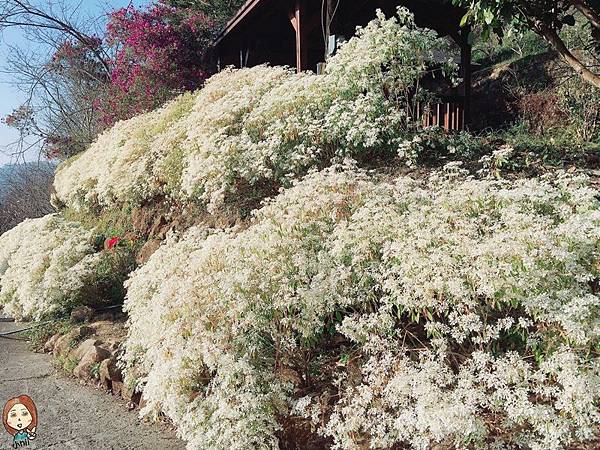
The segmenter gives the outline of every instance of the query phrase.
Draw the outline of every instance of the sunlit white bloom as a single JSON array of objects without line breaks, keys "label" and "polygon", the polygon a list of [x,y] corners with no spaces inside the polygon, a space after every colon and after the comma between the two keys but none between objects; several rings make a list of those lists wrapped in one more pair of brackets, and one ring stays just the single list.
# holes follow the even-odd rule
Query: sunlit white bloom
[{"label": "sunlit white bloom", "polygon": [[[117,124],[100,136],[86,152],[65,162],[58,168],[55,180],[57,199],[74,208],[111,206],[115,203],[137,203],[165,194],[177,200],[201,202],[214,212],[227,199],[250,187],[289,185],[292,179],[305,174],[313,166],[339,162],[348,156],[360,159],[395,155],[404,146],[404,137],[413,125],[406,111],[397,105],[407,103],[406,94],[413,101],[426,100],[413,88],[429,66],[438,65],[433,54],[449,48],[433,31],[416,28],[411,13],[401,8],[398,16],[386,20],[380,12],[377,19],[362,29],[328,63],[327,73],[320,76],[307,73],[297,74],[289,68],[260,66],[239,70],[228,68],[209,79],[201,90],[183,95],[157,110]],[[401,151],[402,160],[409,165],[418,157],[419,148]],[[457,68],[449,64],[448,73]]]},{"label": "sunlit white bloom", "polygon": [[6,314],[19,320],[26,319],[36,319],[66,306],[70,302],[76,302],[95,271],[100,258],[91,244],[92,234],[76,223],[66,221],[57,215],[49,215],[42,218],[26,220],[0,237],[0,306]]},{"label": "sunlit white bloom", "polygon": [[[311,174],[263,205],[247,229],[211,232],[197,227],[168,241],[129,280],[126,307],[130,317],[124,360],[127,376],[143,384],[147,415],[161,410],[175,421],[192,448],[222,448],[238,445],[230,429],[244,436],[243,445],[277,449],[278,416],[303,415],[334,440],[336,448],[350,449],[367,440],[375,449],[404,444],[423,449],[437,443],[459,446],[463,442],[525,445],[532,448],[565,448],[575,440],[591,438],[600,419],[595,405],[600,398],[598,363],[582,350],[596,346],[600,337],[599,298],[591,280],[598,280],[598,250],[600,243],[600,204],[583,180],[563,177],[521,181],[475,180],[448,169],[423,182],[406,177],[382,181],[348,163]],[[331,370],[341,394],[328,414],[319,400],[328,393],[316,390],[294,400],[294,386],[311,374],[302,372],[297,362],[306,360],[307,367],[319,367],[322,346],[335,338],[347,341],[336,356],[329,354],[321,370]],[[255,398],[249,410],[243,399]]]}]

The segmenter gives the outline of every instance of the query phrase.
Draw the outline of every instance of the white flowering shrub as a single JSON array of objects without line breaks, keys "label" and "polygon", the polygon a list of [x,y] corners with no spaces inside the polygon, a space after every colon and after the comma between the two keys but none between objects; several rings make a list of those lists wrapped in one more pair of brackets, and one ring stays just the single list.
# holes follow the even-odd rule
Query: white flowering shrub
[{"label": "white flowering shrub", "polygon": [[100,257],[96,252],[92,244],[92,234],[77,224],[67,221],[56,215],[49,215],[42,218],[26,220],[0,237],[0,306],[6,314],[19,320],[39,319],[46,315],[56,312],[77,301],[84,290],[94,276]]},{"label": "white flowering shrub", "polygon": [[201,229],[192,229],[178,242],[170,241],[156,252],[147,264],[138,269],[130,279],[125,307],[131,319],[125,361],[128,366],[128,378],[141,378],[147,405],[142,412],[148,414],[162,410],[178,425],[182,436],[190,440],[190,448],[276,448],[277,412],[285,409],[287,385],[276,378],[273,368],[285,364],[289,355],[303,339],[314,340],[314,329],[334,303],[329,304],[317,293],[296,292],[309,277],[318,276],[320,269],[317,255],[323,238],[336,220],[336,210],[341,215],[347,214],[348,201],[358,184],[352,175],[333,173],[326,177],[312,176],[314,180],[291,189],[292,195],[282,197],[259,213],[256,224],[246,231],[238,234],[220,232],[207,236]]},{"label": "white flowering shrub", "polygon": [[[58,200],[72,207],[109,207],[115,203],[139,203],[157,196],[167,195],[177,200],[196,201],[214,208],[235,194],[246,195],[265,189],[269,192],[316,166],[324,166],[349,156],[359,160],[396,157],[406,134],[415,127],[405,104],[424,100],[418,82],[431,66],[440,66],[433,55],[447,49],[447,42],[437,37],[434,32],[416,28],[412,14],[400,7],[397,17],[387,19],[381,14],[347,43],[329,63],[327,75],[319,76],[307,73],[297,74],[288,68],[260,66],[241,70],[227,69],[211,78],[202,90],[182,96],[158,110],[118,124],[102,135],[87,151],[59,167],[55,183]],[[410,163],[417,155],[400,153],[402,161]],[[444,66],[450,74],[456,68],[449,63]]]},{"label": "white flowering shrub", "polygon": [[[86,152],[79,154],[59,165],[60,170],[55,176],[56,198],[61,202],[76,209],[80,209],[85,206],[110,206],[116,203],[135,203],[155,195],[159,182],[153,175],[153,166],[159,162],[165,165],[178,154],[178,141],[184,139],[185,131],[180,129],[179,122],[191,109],[194,99],[191,94],[185,94],[161,109],[118,123],[108,131],[100,135],[96,141]],[[177,164],[173,162],[172,167],[166,167],[162,172],[166,184],[174,177],[179,175],[170,173],[177,170]]]},{"label": "white flowering shrub", "polygon": [[174,421],[192,449],[278,448],[283,417],[311,420],[333,448],[387,448],[404,445],[426,449],[437,443],[453,447],[559,449],[593,437],[599,423],[600,379],[599,342],[600,203],[583,180],[561,175],[535,181],[473,180],[455,169],[436,174],[422,183],[406,177],[383,181],[353,167],[336,167],[312,173],[260,209],[246,229],[212,232],[195,228],[180,237],[172,236],[128,282],[129,333],[123,360],[128,381],[138,383],[147,402],[142,414],[151,416],[162,411]]}]

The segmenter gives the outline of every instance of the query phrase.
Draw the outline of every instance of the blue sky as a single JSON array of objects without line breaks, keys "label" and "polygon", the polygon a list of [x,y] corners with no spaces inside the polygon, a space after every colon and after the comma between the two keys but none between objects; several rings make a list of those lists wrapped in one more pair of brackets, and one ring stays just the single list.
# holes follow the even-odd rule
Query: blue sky
[{"label": "blue sky", "polygon": [[[78,14],[93,17],[99,17],[109,10],[126,6],[130,3],[130,0],[63,0],[66,5],[70,6],[74,9],[77,8]],[[4,117],[9,114],[24,101],[24,95],[17,90],[11,85],[12,79],[10,75],[0,73],[0,117]],[[16,28],[3,31],[0,35],[0,67],[4,68],[6,61],[9,45],[15,45],[25,48],[30,47],[22,31]],[[1,152],[3,149],[17,138],[16,132],[0,122],[0,166],[11,162],[10,157]],[[137,6],[149,3],[149,0],[134,0],[133,4]],[[37,160],[37,154],[33,153],[26,156],[28,160]],[[34,3],[44,4],[43,0],[34,0]]]}]

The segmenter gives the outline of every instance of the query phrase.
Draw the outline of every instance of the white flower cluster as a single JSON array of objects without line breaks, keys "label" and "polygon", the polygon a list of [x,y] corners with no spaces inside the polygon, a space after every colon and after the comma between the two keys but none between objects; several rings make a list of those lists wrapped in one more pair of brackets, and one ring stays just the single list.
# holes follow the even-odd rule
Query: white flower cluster
[{"label": "white flower cluster", "polygon": [[600,204],[583,180],[558,175],[551,179],[508,181],[467,179],[458,171],[442,172],[421,183],[405,176],[387,182],[352,167],[336,167],[312,173],[260,209],[248,229],[212,232],[195,228],[178,238],[173,235],[128,282],[129,333],[123,362],[129,382],[138,382],[148,403],[142,414],[163,412],[172,419],[192,449],[277,448],[278,418],[303,411],[320,425],[320,432],[332,439],[336,448],[388,448],[399,444],[424,449],[438,443],[461,447],[558,449],[592,437],[600,420],[600,366],[597,354],[600,335],[598,280],[600,273]]},{"label": "white flower cluster", "polygon": [[[429,66],[438,65],[433,55],[447,48],[447,42],[437,37],[434,32],[416,28],[412,14],[401,8],[398,17],[386,19],[380,12],[377,19],[358,32],[328,64],[328,73],[322,76],[307,73],[297,74],[286,68],[261,66],[240,70],[227,69],[211,78],[202,90],[182,96],[156,111],[119,123],[101,136],[87,151],[60,166],[57,172],[55,184],[58,200],[72,207],[92,206],[109,207],[114,203],[136,203],[160,194],[186,200],[198,200],[214,207],[243,188],[270,184],[275,186],[288,185],[291,179],[305,173],[311,167],[350,157],[357,159],[396,155],[406,133],[411,127],[411,118],[405,107],[408,101],[422,101],[417,83]],[[407,163],[416,155],[406,154]]]},{"label": "white flower cluster", "polygon": [[59,309],[76,300],[89,279],[94,273],[100,258],[91,244],[91,234],[79,225],[65,220],[57,215],[48,215],[42,218],[26,220],[0,237],[0,306],[6,314],[20,320],[38,319]]},{"label": "white flower cluster", "polygon": [[427,352],[413,359],[401,351],[387,351],[372,357],[362,367],[363,383],[345,389],[325,428],[326,433],[334,438],[336,449],[354,449],[361,440],[369,441],[370,448],[391,448],[402,442],[416,449],[427,449],[441,443],[445,448],[483,448],[490,449],[527,448],[535,450],[555,450],[568,448],[575,441],[591,439],[597,431],[600,415],[597,404],[600,393],[600,365],[597,360],[590,362],[567,349],[560,349],[537,368],[516,352],[494,357],[490,352],[476,351],[462,360],[458,368]]}]

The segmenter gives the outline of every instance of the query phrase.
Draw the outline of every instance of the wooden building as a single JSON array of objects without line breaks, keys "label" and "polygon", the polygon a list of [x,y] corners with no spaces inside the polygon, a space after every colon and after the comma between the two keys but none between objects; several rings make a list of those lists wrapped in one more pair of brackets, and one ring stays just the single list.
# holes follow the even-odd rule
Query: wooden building
[{"label": "wooden building", "polygon": [[214,44],[214,57],[218,70],[226,66],[247,67],[265,63],[295,67],[300,71],[311,70],[316,71],[319,64],[323,62],[341,37],[348,39],[354,35],[357,26],[364,26],[375,17],[375,10],[380,9],[389,17],[394,14],[398,6],[407,6],[414,14],[417,25],[435,30],[442,36],[450,36],[460,49],[461,59],[460,64],[463,83],[452,92],[447,94],[440,104],[434,106],[433,111],[423,116],[423,125],[439,125],[449,129],[463,129],[468,122],[471,81],[471,47],[468,40],[469,30],[460,28],[460,21],[465,11],[452,5],[451,0],[248,0],[226,26]]}]

